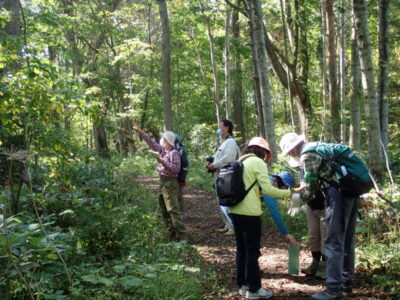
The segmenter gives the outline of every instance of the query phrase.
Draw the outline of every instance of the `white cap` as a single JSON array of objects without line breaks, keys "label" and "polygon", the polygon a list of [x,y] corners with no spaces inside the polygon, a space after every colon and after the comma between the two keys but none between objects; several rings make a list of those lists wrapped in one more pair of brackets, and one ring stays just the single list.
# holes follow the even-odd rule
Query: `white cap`
[{"label": "white cap", "polygon": [[171,131],[165,131],[162,135],[162,137],[166,142],[172,146],[174,146],[176,137],[175,138],[175,134]]},{"label": "white cap", "polygon": [[298,145],[302,142],[306,141],[305,140],[305,136],[302,134],[303,135],[299,135],[293,132],[288,132],[290,133],[286,133],[281,139],[279,144],[283,155],[286,155]]}]

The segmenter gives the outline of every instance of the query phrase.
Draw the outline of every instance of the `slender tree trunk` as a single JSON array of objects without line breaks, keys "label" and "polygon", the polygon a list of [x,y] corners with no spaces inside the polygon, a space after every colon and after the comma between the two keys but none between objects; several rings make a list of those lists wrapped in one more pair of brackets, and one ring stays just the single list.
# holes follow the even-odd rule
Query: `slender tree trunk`
[{"label": "slender tree trunk", "polygon": [[[21,51],[22,47],[20,14],[21,16],[21,5],[19,0],[2,0],[0,3],[0,9],[5,9],[11,12],[10,18],[7,19],[2,33],[8,35],[10,43],[8,44],[8,48],[3,50],[8,52],[8,54],[17,55],[13,62],[8,62],[4,68],[0,68],[0,76],[7,76],[5,74],[17,72],[21,66]],[[5,155],[0,155],[0,185],[9,187],[10,196],[11,200],[10,207],[5,207],[4,214],[11,212],[13,215],[18,214],[20,207],[19,202],[20,192],[24,182],[24,175],[26,172],[26,167],[24,163],[18,160],[13,160]],[[1,148],[11,152],[28,149],[28,143],[24,134],[17,134],[17,132],[25,132],[24,125],[13,121],[13,115],[9,115],[9,121],[16,130],[10,133],[6,131],[0,131],[0,142]],[[1,119],[0,121],[0,129],[3,125]],[[16,119],[24,117],[21,114]],[[4,217],[8,217],[6,214]]]},{"label": "slender tree trunk", "polygon": [[331,117],[331,133],[332,141],[336,142],[340,142],[340,125],[339,100],[337,96],[337,82],[336,59],[336,49],[335,40],[334,23],[333,0],[326,0],[326,11],[328,43],[328,51],[329,81],[329,86]]},{"label": "slender tree trunk", "polygon": [[202,2],[200,1],[201,10],[206,22],[207,34],[209,40],[211,61],[213,73],[214,83],[214,102],[216,107],[216,111],[217,123],[219,124],[221,121],[221,113],[220,92],[220,86],[217,65],[215,54],[214,38],[211,31],[211,30],[209,18],[204,14],[204,8]]},{"label": "slender tree trunk", "polygon": [[369,164],[372,174],[379,180],[381,180],[383,176],[383,166],[379,114],[379,108],[374,77],[374,69],[372,59],[372,54],[369,30],[368,25],[368,13],[366,0],[353,0],[354,11],[356,22],[357,43],[360,50],[362,82],[364,92],[365,102],[368,139]]},{"label": "slender tree trunk", "polygon": [[[285,25],[289,23],[287,21],[286,23],[285,10],[284,5],[282,0],[280,0],[281,12],[282,24],[284,35],[285,56],[288,58],[288,52],[289,54],[288,47],[288,32],[290,31],[289,26]],[[289,87],[288,90],[289,105],[290,111],[290,120],[292,127],[293,131],[295,130],[294,111],[293,99],[292,95],[291,90]],[[287,82],[291,81],[290,77],[290,73],[289,70],[286,71],[287,75]]]},{"label": "slender tree trunk", "polygon": [[[244,123],[243,118],[243,110],[242,103],[243,99],[242,94],[242,79],[241,60],[240,51],[234,48],[233,55],[232,54],[233,61],[232,65],[233,69],[232,75],[233,89],[232,99],[234,111],[234,122],[236,126],[238,132],[239,140],[244,141],[246,140],[246,135]],[[232,16],[232,31],[233,39],[237,42],[240,38],[240,33],[239,14],[238,10],[234,9]]]},{"label": "slender tree trunk", "polygon": [[345,49],[346,46],[345,41],[346,30],[345,29],[345,15],[347,11],[345,8],[345,1],[341,0],[341,7],[339,17],[340,15],[339,37],[340,37],[339,60],[339,73],[340,95],[340,110],[341,130],[341,134],[340,141],[345,143],[347,134],[346,133],[346,122],[347,124],[345,113],[346,109],[346,105],[345,101],[346,97],[345,92],[346,94],[346,85],[345,66],[346,62]]},{"label": "slender tree trunk", "polygon": [[[297,70],[294,64],[289,63],[288,59],[284,55],[280,53],[278,49],[272,42],[269,37],[267,33],[265,33],[266,50],[267,50],[274,72],[282,84],[286,88],[290,88],[293,96],[296,102],[298,109],[300,125],[301,132],[307,135],[308,127],[308,121],[312,114],[312,108],[310,100],[307,89],[301,84],[297,77]],[[287,81],[288,77],[287,74],[287,70],[291,73],[289,78],[291,78],[290,82]],[[286,68],[285,71],[284,64]]]},{"label": "slender tree trunk", "polygon": [[389,106],[388,101],[389,79],[388,77],[390,60],[389,47],[389,30],[390,16],[389,12],[390,0],[379,0],[379,35],[378,39],[379,51],[379,62],[378,85],[378,98],[380,117],[380,126],[382,142],[387,153],[388,149],[388,145],[389,141],[388,132],[388,114]]},{"label": "slender tree trunk", "polygon": [[232,115],[231,86],[231,53],[230,48],[232,24],[232,11],[228,9],[228,6],[226,5],[227,10],[226,11],[225,35],[225,51],[224,55],[225,61],[225,92],[224,90],[226,109],[226,119],[230,120]]},{"label": "slender tree trunk", "polygon": [[171,94],[171,79],[170,50],[170,32],[167,7],[166,0],[158,0],[162,31],[162,40],[161,44],[162,50],[162,85],[163,105],[164,125],[166,130],[173,130],[173,116]]},{"label": "slender tree trunk", "polygon": [[253,67],[253,75],[254,83],[253,83],[256,108],[258,118],[259,134],[264,137],[266,136],[265,119],[263,112],[262,106],[261,85],[259,65],[259,60],[256,40],[255,33],[256,29],[255,28],[256,26],[254,20],[254,11],[251,9],[249,9],[249,22],[251,42],[252,57]]},{"label": "slender tree trunk", "polygon": [[[255,35],[257,47],[260,66],[261,88],[261,93],[263,109],[264,118],[267,137],[270,147],[273,153],[276,153],[276,141],[274,123],[272,104],[268,74],[269,69],[267,61],[267,55],[265,43],[265,36],[263,20],[263,14],[260,1],[258,0],[253,1],[248,1],[252,3],[248,6],[254,11],[255,26],[256,25]],[[276,161],[276,157],[272,159]]]},{"label": "slender tree trunk", "polygon": [[327,78],[326,57],[327,57],[326,36],[327,28],[326,24],[325,11],[325,0],[321,0],[320,11],[321,9],[321,42],[320,49],[319,53],[321,74],[322,88],[321,92],[322,96],[323,111],[322,114],[322,128],[320,136],[320,140],[325,140],[329,134],[330,130],[328,129],[327,114],[328,107],[327,102],[327,96],[329,92],[329,82]]},{"label": "slender tree trunk", "polygon": [[354,150],[360,150],[361,120],[361,115],[360,106],[362,99],[362,93],[361,72],[359,52],[357,41],[354,16],[353,14],[352,19],[353,26],[352,27],[351,54],[351,91],[350,102],[351,100],[350,109],[350,130],[349,143],[350,147]]}]

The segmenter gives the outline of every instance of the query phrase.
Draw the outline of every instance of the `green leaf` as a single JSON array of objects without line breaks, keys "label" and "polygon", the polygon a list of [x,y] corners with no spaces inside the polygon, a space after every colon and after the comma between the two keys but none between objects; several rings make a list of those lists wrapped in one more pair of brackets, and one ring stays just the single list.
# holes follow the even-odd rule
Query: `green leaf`
[{"label": "green leaf", "polygon": [[132,276],[128,276],[120,278],[120,283],[125,286],[132,287],[140,286],[142,284],[143,280],[139,278]]},{"label": "green leaf", "polygon": [[56,260],[58,259],[58,255],[54,253],[51,253],[47,255],[48,260],[49,259]]}]

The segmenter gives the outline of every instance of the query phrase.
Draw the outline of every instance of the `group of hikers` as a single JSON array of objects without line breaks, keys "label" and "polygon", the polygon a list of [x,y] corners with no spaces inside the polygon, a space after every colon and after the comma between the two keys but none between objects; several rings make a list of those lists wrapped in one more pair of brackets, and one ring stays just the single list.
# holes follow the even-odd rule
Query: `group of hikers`
[{"label": "group of hikers", "polygon": [[[214,176],[214,186],[217,185],[219,171],[225,166],[239,160],[243,167],[242,180],[246,189],[246,194],[240,202],[230,207],[220,205],[218,192],[216,196],[224,225],[216,230],[227,236],[236,236],[236,283],[239,288],[239,294],[247,299],[265,299],[273,296],[273,291],[262,288],[261,281],[262,274],[258,261],[260,254],[262,202],[268,208],[277,227],[282,235],[294,247],[298,242],[288,231],[283,221],[277,205],[277,199],[290,199],[291,206],[288,212],[292,215],[296,214],[302,207],[306,207],[309,245],[313,261],[308,267],[301,270],[306,275],[326,279],[326,288],[322,292],[311,295],[312,299],[322,300],[335,299],[342,299],[353,294],[352,283],[355,264],[355,232],[357,212],[360,202],[359,195],[344,192],[330,160],[324,158],[320,151],[316,151],[316,146],[306,142],[305,136],[290,132],[285,134],[281,139],[279,145],[283,155],[289,157],[288,163],[291,167],[300,169],[300,183],[296,187],[296,178],[290,173],[285,171],[269,176],[266,162],[272,158],[273,154],[267,141],[261,137],[253,137],[241,152],[233,136],[233,123],[225,119],[218,125],[217,134],[221,141],[212,159],[208,159],[205,166]],[[182,218],[183,209],[182,188],[186,183],[182,171],[182,146],[179,135],[169,131],[163,133],[160,142],[156,142],[135,124],[133,128],[154,152],[160,177],[159,198],[159,207],[171,240],[185,240],[185,228]]]}]

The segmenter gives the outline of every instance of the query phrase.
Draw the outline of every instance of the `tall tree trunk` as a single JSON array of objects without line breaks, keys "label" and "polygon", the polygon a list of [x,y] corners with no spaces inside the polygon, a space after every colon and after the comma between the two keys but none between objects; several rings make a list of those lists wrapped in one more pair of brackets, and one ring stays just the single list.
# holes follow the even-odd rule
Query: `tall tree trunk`
[{"label": "tall tree trunk", "polygon": [[379,180],[381,180],[383,176],[383,166],[380,129],[379,112],[379,108],[374,78],[374,68],[372,60],[372,54],[369,30],[368,25],[368,13],[366,0],[353,0],[353,6],[356,22],[357,43],[360,50],[362,82],[364,92],[365,102],[368,139],[369,164],[372,174]]},{"label": "tall tree trunk", "polygon": [[[297,70],[295,66],[289,62],[287,57],[280,53],[279,49],[274,45],[266,32],[265,33],[265,37],[266,49],[270,58],[271,63],[274,71],[279,80],[285,88],[290,88],[293,96],[296,101],[297,106],[299,115],[300,127],[302,133],[307,134],[308,130],[308,121],[312,114],[312,108],[309,96],[306,87],[303,87],[298,78],[297,74]],[[290,81],[288,82],[287,72],[290,72]]]},{"label": "tall tree trunk", "polygon": [[217,123],[219,124],[221,121],[221,113],[220,92],[220,87],[219,78],[216,59],[215,57],[215,53],[214,38],[212,34],[210,23],[208,16],[205,16],[203,3],[200,0],[201,11],[205,19],[207,31],[207,35],[209,40],[211,61],[213,73],[214,83],[214,102],[216,107],[216,111]]},{"label": "tall tree trunk", "polygon": [[[21,66],[21,62],[20,60],[22,45],[20,37],[21,31],[21,24],[20,20],[21,10],[21,5],[19,0],[0,0],[0,9],[5,9],[11,12],[11,17],[7,19],[4,29],[2,29],[3,33],[7,35],[13,43],[8,43],[8,49],[3,49],[13,55],[17,54],[18,59],[14,59],[12,63],[8,63],[4,68],[0,68],[0,75],[4,76],[9,73],[17,72]],[[10,206],[3,211],[8,214],[11,210],[11,214],[18,214],[20,206],[19,203],[20,192],[24,181],[24,175],[26,172],[26,167],[24,163],[18,160],[13,160],[5,155],[0,155],[0,185],[9,187],[11,201]],[[17,129],[11,135],[0,132],[0,141],[1,147],[7,151],[13,152],[21,150],[27,150],[28,144],[24,133],[16,134],[16,132],[26,132],[22,125],[14,122],[12,125]],[[13,116],[9,116],[10,122],[13,122]],[[0,127],[2,127],[2,123],[0,119]],[[22,118],[22,116],[18,116],[18,118]]]},{"label": "tall tree trunk", "polygon": [[325,0],[321,0],[320,3],[321,3],[320,7],[321,15],[321,34],[320,45],[318,53],[319,53],[320,65],[321,72],[322,90],[321,90],[323,110],[322,115],[322,129],[320,135],[320,140],[325,140],[328,135],[329,135],[330,131],[328,128],[327,115],[328,106],[327,103],[327,96],[329,92],[329,82],[327,78],[327,69],[326,67],[327,63],[326,56],[327,58],[326,36],[327,28],[326,24],[325,11]]},{"label": "tall tree trunk", "polygon": [[228,9],[228,6],[226,5],[226,12],[225,35],[225,51],[224,55],[225,63],[225,89],[224,93],[225,97],[226,113],[226,119],[230,120],[232,115],[231,108],[232,108],[231,95],[231,53],[230,48],[232,24],[232,11]]},{"label": "tall tree trunk", "polygon": [[347,122],[345,114],[346,109],[346,105],[345,101],[346,97],[345,92],[346,94],[346,84],[345,67],[346,61],[345,46],[346,48],[345,39],[346,32],[345,27],[345,15],[347,11],[345,7],[345,0],[340,0],[340,7],[341,5],[339,16],[340,16],[339,35],[340,44],[339,51],[339,74],[340,96],[340,110],[341,130],[341,134],[340,141],[345,143],[347,134],[346,130],[347,126],[346,127]]},{"label": "tall tree trunk", "polygon": [[380,117],[380,127],[382,142],[386,152],[388,149],[389,138],[388,135],[388,113],[389,107],[388,100],[389,80],[388,76],[390,60],[389,47],[389,36],[388,38],[389,31],[389,27],[390,17],[389,10],[390,0],[379,0],[379,34],[378,38],[379,52],[379,61],[378,84],[378,98]]},{"label": "tall tree trunk", "polygon": [[[267,138],[272,152],[276,154],[276,141],[274,123],[272,104],[271,96],[270,91],[270,87],[268,75],[269,69],[267,61],[267,55],[265,43],[265,36],[263,18],[263,14],[261,6],[260,0],[249,1],[249,8],[254,11],[254,22],[256,26],[255,29],[255,39],[257,47],[260,67],[261,87],[261,93],[263,109],[264,118]],[[276,155],[272,160],[275,161],[276,159]]]},{"label": "tall tree trunk", "polygon": [[264,137],[266,136],[265,119],[262,106],[261,83],[259,65],[259,59],[256,40],[256,26],[254,20],[254,11],[251,9],[249,9],[249,23],[251,42],[252,57],[253,67],[253,81],[254,79],[253,85],[256,107],[257,117],[258,115],[258,120],[259,134]]},{"label": "tall tree trunk", "polygon": [[105,126],[104,127],[104,122],[100,121],[97,124],[95,120],[93,123],[93,133],[95,144],[95,148],[98,155],[102,157],[109,157],[109,150],[107,142]]},{"label": "tall tree trunk", "polygon": [[[289,26],[286,24],[290,24],[285,20],[289,18],[287,16],[286,18],[284,3],[283,5],[283,0],[280,0],[281,12],[282,25],[284,34],[284,43],[285,55],[288,59],[288,52],[289,54],[288,45],[288,33],[290,30]],[[290,109],[290,122],[292,126],[293,131],[295,130],[294,109],[292,93],[290,88],[288,88],[289,107]],[[290,72],[286,70],[287,76],[287,82],[291,82],[290,76]]]},{"label": "tall tree trunk", "polygon": [[[236,126],[238,132],[238,136],[240,141],[246,141],[246,135],[244,123],[243,118],[243,108],[242,103],[243,99],[242,94],[242,81],[241,58],[239,49],[234,49],[232,57],[233,59],[232,65],[233,69],[232,76],[233,88],[232,99],[234,115],[234,122]],[[232,16],[232,33],[234,41],[239,41],[240,37],[239,13],[237,9],[234,9]]]},{"label": "tall tree trunk", "polygon": [[162,85],[163,105],[164,125],[166,130],[173,130],[173,116],[171,96],[171,77],[170,54],[170,32],[167,7],[166,0],[158,0],[162,31],[162,40],[161,44],[162,50]]},{"label": "tall tree trunk", "polygon": [[332,141],[336,142],[340,142],[340,125],[339,100],[337,96],[337,82],[336,59],[336,49],[335,40],[334,23],[333,0],[326,0],[326,11],[328,43],[328,51],[329,81],[330,109],[331,111],[331,133]]},{"label": "tall tree trunk", "polygon": [[357,41],[354,14],[352,17],[352,29],[351,52],[351,91],[350,102],[351,100],[350,109],[350,128],[349,143],[350,147],[354,150],[360,150],[361,120],[361,113],[360,106],[362,99],[362,93],[361,72],[359,52]]}]

